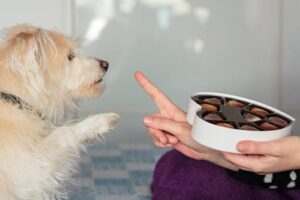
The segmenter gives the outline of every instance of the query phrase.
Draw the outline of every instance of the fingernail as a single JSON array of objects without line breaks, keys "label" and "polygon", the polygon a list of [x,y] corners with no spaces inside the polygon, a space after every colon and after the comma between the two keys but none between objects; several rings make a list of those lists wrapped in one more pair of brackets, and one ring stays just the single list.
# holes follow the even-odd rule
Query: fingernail
[{"label": "fingernail", "polygon": [[145,117],[144,120],[145,125],[146,124],[150,124],[152,121],[153,120],[149,117]]},{"label": "fingernail", "polygon": [[248,145],[244,144],[238,144],[238,146],[237,146],[239,151],[242,152],[243,152],[247,149]]}]

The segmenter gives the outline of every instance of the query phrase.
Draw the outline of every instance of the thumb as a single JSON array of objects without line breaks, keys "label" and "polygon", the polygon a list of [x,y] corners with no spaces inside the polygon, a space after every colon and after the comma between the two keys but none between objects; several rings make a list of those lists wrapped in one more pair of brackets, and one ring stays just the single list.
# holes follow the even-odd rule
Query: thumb
[{"label": "thumb", "polygon": [[187,125],[185,122],[179,122],[175,121],[165,118],[157,116],[148,116],[144,118],[144,122],[146,126],[151,128],[163,130],[164,131],[173,134],[173,135],[178,137],[187,132],[189,127]]},{"label": "thumb", "polygon": [[275,141],[267,142],[261,142],[247,141],[243,141],[239,143],[238,142],[237,148],[241,153],[245,154],[249,154],[266,155],[280,156],[279,146]]}]

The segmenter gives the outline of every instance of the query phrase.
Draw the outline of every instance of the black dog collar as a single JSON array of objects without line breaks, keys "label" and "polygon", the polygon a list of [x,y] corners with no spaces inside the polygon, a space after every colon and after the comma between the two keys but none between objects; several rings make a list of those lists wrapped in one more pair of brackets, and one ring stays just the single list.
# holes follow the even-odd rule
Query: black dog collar
[{"label": "black dog collar", "polygon": [[26,104],[22,99],[12,94],[11,94],[4,92],[0,92],[0,98],[6,101],[7,102],[14,104],[18,104],[19,108],[22,109],[23,109],[24,106],[22,105]]},{"label": "black dog collar", "polygon": [[[17,104],[19,109],[24,109],[24,108],[31,111],[33,110],[33,107],[31,106],[19,97],[15,95],[8,93],[4,92],[0,92],[0,99],[1,99],[9,103],[16,104]],[[39,117],[42,118],[42,114],[38,112],[36,112]]]}]

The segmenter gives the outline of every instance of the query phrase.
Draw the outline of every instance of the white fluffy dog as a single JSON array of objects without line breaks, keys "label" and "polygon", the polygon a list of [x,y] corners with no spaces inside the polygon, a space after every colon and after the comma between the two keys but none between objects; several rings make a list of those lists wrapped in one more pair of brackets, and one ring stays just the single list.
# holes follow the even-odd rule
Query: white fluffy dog
[{"label": "white fluffy dog", "polygon": [[113,113],[98,114],[78,122],[60,126],[59,122],[64,118],[65,114],[75,109],[75,101],[87,97],[99,96],[103,89],[102,79],[108,68],[108,62],[92,58],[88,58],[76,52],[77,45],[75,41],[60,33],[39,28],[28,25],[18,25],[7,29],[7,35],[0,48],[0,200],[39,200],[62,199],[66,198],[65,184],[70,178],[78,161],[80,152],[86,141],[94,140],[104,133],[115,127],[119,116]]}]

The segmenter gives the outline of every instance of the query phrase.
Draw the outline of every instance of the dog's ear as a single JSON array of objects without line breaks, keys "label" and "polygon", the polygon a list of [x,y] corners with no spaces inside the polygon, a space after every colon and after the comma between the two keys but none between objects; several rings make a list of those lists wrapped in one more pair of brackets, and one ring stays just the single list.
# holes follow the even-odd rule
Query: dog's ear
[{"label": "dog's ear", "polygon": [[45,75],[44,70],[46,69],[46,65],[47,61],[46,54],[47,45],[49,46],[49,41],[53,38],[47,30],[27,25],[18,26],[12,27],[7,30],[7,38],[4,44],[3,49],[6,53],[7,59],[5,66],[9,68],[13,73],[17,74],[20,79],[25,82],[24,87],[30,92],[32,96],[37,96],[37,93],[41,91],[45,91],[46,84],[45,79]]},{"label": "dog's ear", "polygon": [[[51,38],[48,33],[48,31],[28,24],[24,24],[22,25],[18,25],[7,29],[7,38],[8,46],[10,46],[13,51],[11,55],[15,55],[14,59],[20,59],[24,61],[27,60],[30,64],[34,64],[36,66],[42,66],[45,59],[45,46]],[[25,63],[20,62],[24,65]]]},{"label": "dog's ear", "polygon": [[[30,48],[30,42],[29,40],[35,40],[37,37],[37,32],[21,32],[17,34],[15,38],[17,45],[23,45],[28,46],[24,48]],[[38,66],[39,64],[39,67],[42,63],[42,52],[43,50],[41,42],[42,42],[41,40],[31,41],[31,43],[37,42],[36,43],[33,53],[34,53],[35,60]]]},{"label": "dog's ear", "polygon": [[15,34],[15,39],[17,43],[24,42],[22,41],[27,41],[33,37],[34,35],[34,33],[30,32],[22,32],[18,33],[16,36]]},{"label": "dog's ear", "polygon": [[27,40],[31,37],[35,35],[40,29],[31,25],[27,24],[20,24],[22,25],[17,25],[10,27],[9,26],[6,30],[5,28],[6,40],[7,41],[16,40],[18,41]]}]

